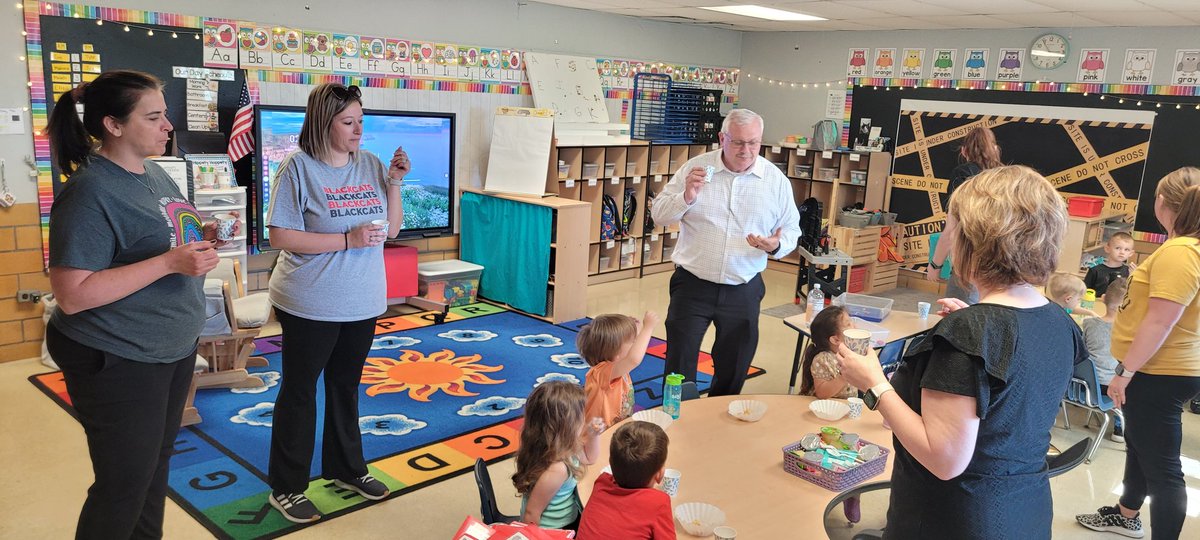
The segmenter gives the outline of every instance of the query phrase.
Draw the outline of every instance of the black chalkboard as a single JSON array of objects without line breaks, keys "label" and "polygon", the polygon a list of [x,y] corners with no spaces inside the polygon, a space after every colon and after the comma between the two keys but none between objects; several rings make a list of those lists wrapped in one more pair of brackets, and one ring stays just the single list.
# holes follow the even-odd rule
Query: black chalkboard
[{"label": "black chalkboard", "polygon": [[[56,44],[61,42],[67,45],[66,53],[82,53],[82,44],[92,44],[99,57],[102,70],[131,69],[154,74],[166,84],[164,94],[168,109],[168,117],[178,132],[187,130],[186,113],[186,79],[173,77],[173,67],[203,67],[202,41],[193,38],[198,29],[141,24],[126,33],[124,24],[112,22],[97,26],[95,19],[41,16],[42,63],[46,79],[47,97],[47,115],[53,110],[55,94],[52,90],[52,52],[56,52]],[[219,131],[227,135],[231,128],[244,78],[244,71],[234,69],[234,81],[220,81],[218,88]],[[244,175],[239,169],[239,184],[250,185],[249,168]],[[53,166],[53,178],[60,178],[57,166]],[[154,29],[154,36],[149,36],[146,29]],[[60,183],[56,181],[54,187],[57,194]],[[177,32],[179,37],[171,38],[172,32]]]},{"label": "black chalkboard", "polygon": [[[925,88],[886,89],[882,87],[856,86],[853,91],[851,126],[857,126],[860,118],[871,118],[873,126],[882,127],[882,135],[896,141],[901,99],[910,99],[1071,107],[1153,110],[1158,113],[1154,123],[1135,222],[1135,230],[1156,233],[1164,232],[1154,216],[1153,207],[1153,196],[1158,180],[1168,173],[1182,166],[1200,166],[1200,155],[1196,151],[1196,128],[1200,123],[1200,111],[1195,108],[1200,102],[1199,97],[1112,95],[1101,101],[1095,93],[1088,96],[1072,93],[1026,92],[983,90],[964,90]],[[1151,104],[1135,105],[1140,98],[1172,102],[1157,109]],[[1124,104],[1117,103],[1120,97],[1126,98]],[[1176,110],[1174,103],[1183,104]]]}]

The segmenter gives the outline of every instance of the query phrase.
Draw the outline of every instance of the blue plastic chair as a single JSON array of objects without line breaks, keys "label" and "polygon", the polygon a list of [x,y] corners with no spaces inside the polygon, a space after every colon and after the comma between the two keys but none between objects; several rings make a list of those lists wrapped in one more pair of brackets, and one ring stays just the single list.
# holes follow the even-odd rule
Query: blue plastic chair
[{"label": "blue plastic chair", "polygon": [[1123,414],[1110,398],[1101,392],[1100,385],[1094,364],[1090,358],[1080,363],[1075,365],[1073,376],[1067,390],[1063,403],[1064,418],[1067,429],[1071,429],[1066,413],[1065,405],[1071,405],[1089,410],[1089,422],[1091,413],[1100,413],[1102,420],[1098,434],[1091,444],[1085,461],[1091,462],[1110,421],[1109,414],[1113,414],[1120,418],[1123,425]]},{"label": "blue plastic chair", "polygon": [[884,374],[889,377],[899,366],[906,344],[906,340],[899,340],[887,344],[880,350],[879,355],[880,364],[883,366]]}]

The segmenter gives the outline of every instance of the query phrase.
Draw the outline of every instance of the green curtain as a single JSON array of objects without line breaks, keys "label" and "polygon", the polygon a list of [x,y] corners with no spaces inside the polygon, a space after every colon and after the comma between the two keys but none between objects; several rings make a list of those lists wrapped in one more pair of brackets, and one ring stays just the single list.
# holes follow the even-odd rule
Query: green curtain
[{"label": "green curtain", "polygon": [[463,260],[484,266],[479,293],[488,299],[505,303],[525,312],[545,316],[547,311],[547,286],[549,275],[551,232],[553,225],[553,211],[547,207],[473,193],[463,192],[460,203],[461,226],[460,255]]}]

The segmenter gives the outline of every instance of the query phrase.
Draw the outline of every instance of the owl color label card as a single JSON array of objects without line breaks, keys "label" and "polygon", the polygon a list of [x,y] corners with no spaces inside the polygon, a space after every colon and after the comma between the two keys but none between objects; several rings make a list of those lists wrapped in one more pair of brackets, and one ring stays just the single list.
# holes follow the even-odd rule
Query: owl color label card
[{"label": "owl color label card", "polygon": [[1080,62],[1077,77],[1077,81],[1083,83],[1104,83],[1106,78],[1106,71],[1109,60],[1109,49],[1083,49],[1080,53]]},{"label": "owl color label card", "polygon": [[997,71],[995,80],[1000,81],[1020,81],[1022,77],[1025,50],[1022,48],[1005,48],[1000,49],[997,62]]},{"label": "owl color label card", "polygon": [[881,48],[876,50],[875,61],[874,59],[872,76],[879,78],[893,78],[895,73],[896,53],[896,48]]},{"label": "owl color label card", "polygon": [[238,56],[237,31],[233,24],[226,22],[204,21],[203,38],[203,49],[204,59],[203,63],[205,67],[228,68],[238,68]]},{"label": "owl color label card", "polygon": [[1121,82],[1124,84],[1149,84],[1152,75],[1156,53],[1156,49],[1127,49],[1125,57],[1125,61],[1122,67],[1122,78]]},{"label": "owl color label card", "polygon": [[302,39],[302,32],[296,29],[277,27],[272,30],[271,49],[272,53],[273,65],[278,68],[291,71],[299,71],[303,69],[300,58]]},{"label": "owl color label card", "polygon": [[987,65],[990,49],[986,48],[969,48],[964,51],[964,55],[962,79],[967,80],[986,80],[988,71]]},{"label": "owl color label card", "polygon": [[847,77],[866,77],[870,73],[867,67],[871,49],[869,48],[851,48],[849,51],[847,69]]},{"label": "owl color label card", "polygon": [[269,69],[273,66],[271,51],[271,32],[266,26],[250,23],[240,23],[238,29],[238,45],[240,67],[247,68]]},{"label": "owl color label card", "polygon": [[900,68],[900,78],[921,78],[924,66],[925,48],[905,48],[903,54],[899,60]]},{"label": "owl color label card", "polygon": [[1200,48],[1195,49],[1181,49],[1177,50],[1173,66],[1174,70],[1172,75],[1171,84],[1175,85],[1190,86],[1196,86],[1200,85]]},{"label": "owl color label card", "polygon": [[932,65],[930,78],[940,80],[950,80],[954,78],[954,73],[956,65],[956,49],[935,49],[932,59]]}]

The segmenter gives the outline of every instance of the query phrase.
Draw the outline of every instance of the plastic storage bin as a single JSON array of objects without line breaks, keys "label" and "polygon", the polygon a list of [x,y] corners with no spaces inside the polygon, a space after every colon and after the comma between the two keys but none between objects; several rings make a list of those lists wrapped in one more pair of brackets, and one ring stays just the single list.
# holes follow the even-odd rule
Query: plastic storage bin
[{"label": "plastic storage bin", "polygon": [[811,179],[812,175],[813,165],[795,165],[795,177],[803,179]]},{"label": "plastic storage bin", "polygon": [[582,169],[583,177],[589,179],[598,177],[599,169],[599,165],[595,163],[587,163],[582,165]]},{"label": "plastic storage bin", "polygon": [[844,306],[852,318],[856,317],[873,322],[880,322],[888,316],[893,307],[894,299],[884,298],[852,293],[847,293],[834,299],[834,304]]},{"label": "plastic storage bin", "polygon": [[433,301],[446,303],[452,306],[459,306],[476,302],[480,276],[485,267],[467,262],[453,259],[449,260],[424,262],[418,264],[418,295]]},{"label": "plastic storage bin", "polygon": [[838,219],[839,224],[845,227],[859,229],[868,226],[874,214],[860,214],[841,212]]},{"label": "plastic storage bin", "polygon": [[850,179],[850,183],[857,185],[865,185],[867,180],[867,171],[861,170],[853,170],[849,172]]},{"label": "plastic storage bin", "polygon": [[1079,196],[1069,198],[1068,207],[1068,212],[1071,216],[1088,218],[1097,216],[1101,213],[1104,202],[1104,199],[1095,197]]},{"label": "plastic storage bin", "polygon": [[838,169],[829,167],[820,167],[819,170],[819,180],[825,180],[832,181],[838,177]]},{"label": "plastic storage bin", "polygon": [[[876,444],[880,450],[880,455],[876,458],[843,472],[837,472],[804,462],[794,451],[804,451],[800,442],[796,442],[783,448],[784,468],[786,472],[834,492],[841,492],[850,488],[884,472],[890,450],[884,446]],[[863,444],[875,444],[864,439],[859,439]]]}]

